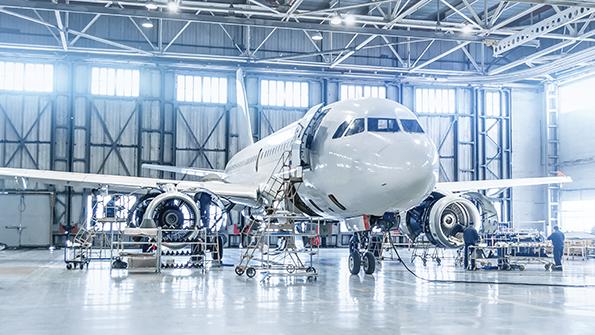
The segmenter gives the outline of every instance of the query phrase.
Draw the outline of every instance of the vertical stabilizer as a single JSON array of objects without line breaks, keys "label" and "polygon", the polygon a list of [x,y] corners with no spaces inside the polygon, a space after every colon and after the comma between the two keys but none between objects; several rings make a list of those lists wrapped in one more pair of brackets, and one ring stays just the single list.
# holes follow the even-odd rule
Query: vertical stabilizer
[{"label": "vertical stabilizer", "polygon": [[241,138],[246,141],[247,145],[253,144],[253,134],[252,130],[250,112],[249,108],[248,103],[244,81],[244,73],[240,67],[236,72],[236,92],[238,112],[238,133]]}]

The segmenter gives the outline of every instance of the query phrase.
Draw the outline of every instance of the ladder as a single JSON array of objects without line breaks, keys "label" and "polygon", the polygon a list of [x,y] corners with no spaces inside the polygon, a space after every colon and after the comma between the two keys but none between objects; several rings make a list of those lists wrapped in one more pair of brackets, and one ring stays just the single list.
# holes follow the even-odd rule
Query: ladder
[{"label": "ladder", "polygon": [[[247,246],[241,257],[240,262],[235,269],[237,276],[245,273],[250,278],[255,277],[257,269],[266,272],[265,278],[270,277],[273,272],[294,276],[302,275],[314,280],[317,275],[316,270],[313,266],[313,256],[319,253],[313,251],[314,243],[310,243],[309,247],[298,248],[296,244],[296,238],[315,238],[318,234],[318,223],[308,217],[295,214],[287,210],[297,194],[297,189],[302,181],[301,170],[292,164],[295,152],[293,148],[284,152],[277,163],[265,185],[261,190],[261,195],[265,204],[264,214],[261,220],[253,218],[243,232],[252,236],[252,240]],[[271,237],[276,237],[280,243],[275,249],[270,248],[270,241]],[[311,257],[309,262],[303,262],[298,253],[306,253]],[[302,132],[299,128],[296,132],[295,142]],[[298,226],[305,227],[298,231]]]},{"label": "ladder", "polygon": [[[546,143],[545,158],[547,173],[551,176],[557,176],[559,172],[559,148],[558,99],[558,85],[550,82],[545,84],[545,91],[546,133]],[[551,229],[555,226],[559,225],[560,199],[560,184],[550,184],[547,188],[547,229]]]}]

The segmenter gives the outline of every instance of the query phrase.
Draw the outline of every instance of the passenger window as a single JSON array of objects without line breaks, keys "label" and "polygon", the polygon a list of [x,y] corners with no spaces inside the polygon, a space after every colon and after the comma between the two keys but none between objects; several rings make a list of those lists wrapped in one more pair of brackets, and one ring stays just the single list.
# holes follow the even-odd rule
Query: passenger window
[{"label": "passenger window", "polygon": [[424,133],[424,132],[417,120],[413,119],[401,119],[401,123],[404,130],[404,131],[412,133]]},{"label": "passenger window", "polygon": [[397,132],[400,130],[396,119],[384,118],[368,118],[368,131],[373,132]]},{"label": "passenger window", "polygon": [[348,136],[364,132],[365,128],[365,122],[363,118],[359,119],[356,119],[352,121],[347,130],[344,136]]},{"label": "passenger window", "polygon": [[348,125],[348,121],[343,121],[345,122],[341,123],[332,137],[333,139],[341,137],[345,131]]}]

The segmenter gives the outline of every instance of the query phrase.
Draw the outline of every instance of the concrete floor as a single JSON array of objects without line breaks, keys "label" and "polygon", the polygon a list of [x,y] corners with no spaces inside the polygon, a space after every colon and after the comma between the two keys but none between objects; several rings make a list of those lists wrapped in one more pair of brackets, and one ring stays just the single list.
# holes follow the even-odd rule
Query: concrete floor
[{"label": "concrete floor", "polygon": [[[347,269],[347,249],[322,250],[319,266],[321,274],[317,282],[309,282],[301,278],[273,278],[266,282],[236,276],[232,268],[214,269],[205,273],[174,270],[160,274],[138,274],[110,273],[107,263],[95,263],[87,270],[69,271],[65,269],[61,251],[33,250],[0,250],[0,334],[165,334],[230,334],[234,333],[269,334],[353,334],[357,331],[393,334],[467,334],[471,332],[488,334],[592,334],[595,327],[595,288],[572,288],[471,284],[428,283],[414,278],[397,262],[384,262],[373,276],[349,276]],[[595,284],[595,260],[568,262],[564,273],[545,272],[542,266],[533,265],[523,272],[484,272],[466,273],[456,269],[447,261],[442,266],[417,264],[413,267],[420,275],[431,278],[489,280],[541,283]],[[235,263],[239,258],[238,250],[226,250],[226,263]]]}]

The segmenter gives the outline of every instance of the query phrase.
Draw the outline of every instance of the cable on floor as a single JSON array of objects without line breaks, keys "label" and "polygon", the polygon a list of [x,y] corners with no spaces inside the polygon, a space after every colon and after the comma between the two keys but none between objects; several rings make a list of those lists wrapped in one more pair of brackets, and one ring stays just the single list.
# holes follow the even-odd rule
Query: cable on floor
[{"label": "cable on floor", "polygon": [[392,247],[396,254],[398,259],[408,272],[416,278],[427,282],[436,283],[459,284],[461,283],[466,284],[482,284],[501,285],[524,286],[552,287],[571,288],[586,288],[595,287],[595,284],[582,284],[578,285],[574,284],[539,283],[517,282],[484,281],[478,280],[455,280],[433,279],[426,278],[422,277],[409,268],[398,252],[396,247],[393,244]]}]

